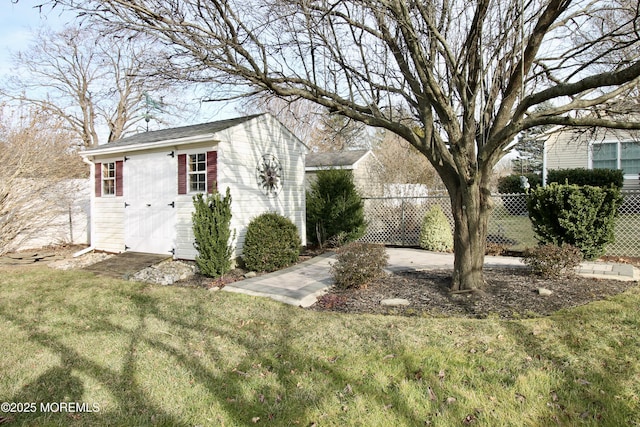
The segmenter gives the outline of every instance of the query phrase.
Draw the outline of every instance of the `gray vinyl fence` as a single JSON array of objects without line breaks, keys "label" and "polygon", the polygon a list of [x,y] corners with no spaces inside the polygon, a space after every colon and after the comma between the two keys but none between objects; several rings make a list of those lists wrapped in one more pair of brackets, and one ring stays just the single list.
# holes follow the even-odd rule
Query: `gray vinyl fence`
[{"label": "gray vinyl fence", "polygon": [[[453,218],[448,195],[443,194],[425,197],[387,198],[364,198],[365,216],[368,222],[367,233],[359,240],[366,242],[400,246],[418,246],[421,223],[427,211],[434,205],[440,205],[453,228]],[[493,194],[494,207],[489,223],[488,242],[501,246],[506,249],[519,250],[536,245],[537,243],[526,209],[525,194]],[[615,228],[615,242],[607,247],[607,255],[622,256],[640,256],[640,190],[627,190],[623,192],[624,200]]]}]

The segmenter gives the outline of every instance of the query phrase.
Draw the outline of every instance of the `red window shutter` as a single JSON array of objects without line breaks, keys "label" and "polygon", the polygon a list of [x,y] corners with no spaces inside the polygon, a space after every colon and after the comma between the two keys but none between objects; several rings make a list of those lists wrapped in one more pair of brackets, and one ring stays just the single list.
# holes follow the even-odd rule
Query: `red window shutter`
[{"label": "red window shutter", "polygon": [[100,163],[95,163],[94,166],[94,180],[95,196],[97,197],[101,197],[102,177],[102,164]]},{"label": "red window shutter", "polygon": [[123,196],[123,161],[116,161],[115,164],[115,171],[116,175],[115,179],[116,189],[116,196]]},{"label": "red window shutter", "polygon": [[207,190],[210,194],[217,190],[217,151],[208,151],[206,156],[207,166]]},{"label": "red window shutter", "polygon": [[178,194],[187,194],[187,154],[180,154],[177,156],[178,160]]}]

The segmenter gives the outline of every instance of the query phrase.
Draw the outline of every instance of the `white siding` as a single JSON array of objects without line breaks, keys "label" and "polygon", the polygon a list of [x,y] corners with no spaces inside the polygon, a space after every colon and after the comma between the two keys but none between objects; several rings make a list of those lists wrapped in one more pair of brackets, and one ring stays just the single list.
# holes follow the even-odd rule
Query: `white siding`
[{"label": "white siding", "polygon": [[[222,194],[228,186],[231,192],[233,217],[232,226],[236,231],[236,256],[241,256],[247,226],[251,219],[265,212],[275,212],[288,218],[297,226],[303,245],[306,245],[304,169],[305,147],[276,120],[268,115],[264,115],[216,135],[220,139],[218,154],[218,189]],[[259,188],[256,177],[256,167],[264,154],[272,154],[278,158],[283,170],[282,191],[275,197],[266,197]]]},{"label": "white siding", "polygon": [[175,257],[179,259],[187,259],[194,260],[197,254],[194,245],[194,238],[192,224],[192,213],[194,209],[192,199],[193,195],[179,195],[176,199],[176,209],[177,213],[176,224],[176,252]]},{"label": "white siding", "polygon": [[96,249],[105,251],[118,253],[124,251],[124,202],[123,197],[94,197],[94,203],[92,223],[93,227],[92,240],[92,244]]},{"label": "white siding", "polygon": [[558,169],[585,168],[589,168],[589,145],[588,141],[582,138],[578,138],[577,135],[571,132],[559,132],[552,134],[546,143],[547,155],[547,169]]},{"label": "white siding", "polygon": [[383,184],[381,180],[381,170],[382,166],[373,153],[371,151],[354,165],[353,176],[354,184],[362,197],[379,197],[383,195]]}]

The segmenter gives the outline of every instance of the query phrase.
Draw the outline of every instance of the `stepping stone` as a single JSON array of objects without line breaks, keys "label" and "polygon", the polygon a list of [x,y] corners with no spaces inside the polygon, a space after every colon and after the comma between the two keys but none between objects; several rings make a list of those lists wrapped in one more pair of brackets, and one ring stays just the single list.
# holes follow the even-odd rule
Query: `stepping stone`
[{"label": "stepping stone", "polygon": [[538,291],[539,295],[544,296],[548,296],[552,295],[553,292],[550,290],[540,287],[542,288],[538,288]]},{"label": "stepping stone", "polygon": [[400,298],[393,298],[391,299],[387,299],[381,300],[380,304],[384,306],[393,306],[391,307],[398,306],[407,306],[411,304],[408,300]]}]

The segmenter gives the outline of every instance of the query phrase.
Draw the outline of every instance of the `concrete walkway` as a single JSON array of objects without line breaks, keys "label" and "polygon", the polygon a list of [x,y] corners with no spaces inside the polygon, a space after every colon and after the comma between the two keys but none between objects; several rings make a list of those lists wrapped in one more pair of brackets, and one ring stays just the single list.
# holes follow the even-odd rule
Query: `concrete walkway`
[{"label": "concrete walkway", "polygon": [[[335,262],[335,257],[333,253],[327,253],[280,271],[244,280],[225,286],[223,290],[251,295],[268,297],[288,304],[305,307],[312,305],[333,283],[332,279],[329,273],[330,263]],[[408,248],[386,248],[389,256],[389,264],[387,271],[391,272],[414,271],[438,269],[453,269],[453,254],[438,253]],[[579,274],[589,277],[595,277],[624,280],[640,280],[640,271],[632,265],[594,262],[586,262],[581,264]],[[499,256],[485,256],[485,268],[498,267],[524,268],[521,258]]]}]

